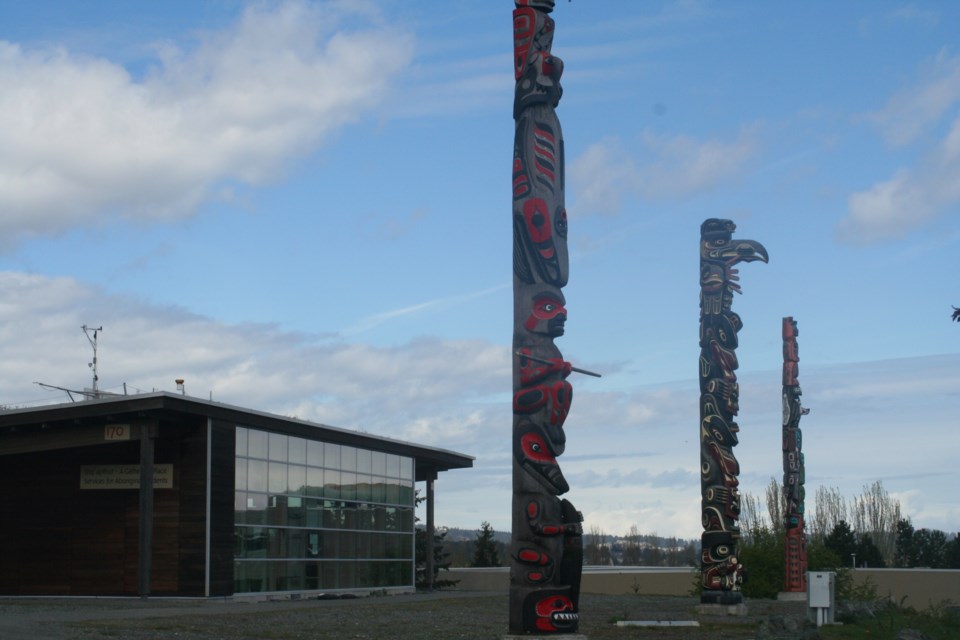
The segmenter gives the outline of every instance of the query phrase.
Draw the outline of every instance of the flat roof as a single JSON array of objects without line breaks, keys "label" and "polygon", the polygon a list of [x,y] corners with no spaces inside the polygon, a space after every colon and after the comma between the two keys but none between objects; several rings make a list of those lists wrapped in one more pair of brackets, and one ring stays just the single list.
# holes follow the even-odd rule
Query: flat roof
[{"label": "flat roof", "polygon": [[201,416],[234,425],[248,427],[375,450],[410,457],[416,460],[416,481],[425,481],[442,471],[472,467],[475,457],[453,451],[413,443],[254,410],[170,392],[154,392],[145,394],[110,396],[76,402],[0,411],[0,438],[15,431],[89,424],[93,422],[124,422],[133,418],[156,417],[174,419],[178,416]]}]

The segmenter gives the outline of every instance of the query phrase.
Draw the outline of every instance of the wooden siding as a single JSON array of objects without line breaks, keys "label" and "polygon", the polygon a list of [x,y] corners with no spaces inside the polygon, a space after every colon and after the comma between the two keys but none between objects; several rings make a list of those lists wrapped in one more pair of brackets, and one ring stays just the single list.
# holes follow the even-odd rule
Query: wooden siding
[{"label": "wooden siding", "polygon": [[235,521],[234,504],[236,431],[234,425],[215,422],[212,429],[211,479],[212,490],[211,499],[211,538],[210,542],[211,564],[211,575],[210,596],[216,596],[234,594],[234,525]]},{"label": "wooden siding", "polygon": [[[5,519],[0,535],[0,595],[138,595],[139,519],[138,491],[134,489],[80,490],[80,465],[139,464],[139,441],[0,456],[0,507]],[[151,587],[151,595],[203,596],[204,583],[206,508],[206,423],[202,424],[161,424],[155,450],[155,463],[174,465],[174,488],[155,490]]]}]

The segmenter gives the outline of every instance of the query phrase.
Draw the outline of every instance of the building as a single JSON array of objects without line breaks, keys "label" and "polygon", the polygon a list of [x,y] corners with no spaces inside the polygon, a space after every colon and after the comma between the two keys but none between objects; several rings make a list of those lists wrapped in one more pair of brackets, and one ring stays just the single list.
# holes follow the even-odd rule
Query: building
[{"label": "building", "polygon": [[199,597],[250,594],[350,591],[406,591],[413,590],[415,482],[427,482],[428,527],[432,529],[433,485],[440,471],[472,467],[472,456],[249,410],[177,394],[159,392],[0,412],[0,559],[0,595],[146,595]]}]

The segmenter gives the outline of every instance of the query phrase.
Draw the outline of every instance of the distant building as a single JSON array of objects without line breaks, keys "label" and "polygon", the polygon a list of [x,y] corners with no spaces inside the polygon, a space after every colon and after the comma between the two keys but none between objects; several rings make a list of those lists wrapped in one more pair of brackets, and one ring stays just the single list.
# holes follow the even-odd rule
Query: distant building
[{"label": "distant building", "polygon": [[250,594],[368,590],[408,591],[414,589],[414,483],[427,481],[430,501],[438,472],[471,467],[474,459],[467,455],[163,392],[0,412],[0,595],[148,595],[205,597]]}]

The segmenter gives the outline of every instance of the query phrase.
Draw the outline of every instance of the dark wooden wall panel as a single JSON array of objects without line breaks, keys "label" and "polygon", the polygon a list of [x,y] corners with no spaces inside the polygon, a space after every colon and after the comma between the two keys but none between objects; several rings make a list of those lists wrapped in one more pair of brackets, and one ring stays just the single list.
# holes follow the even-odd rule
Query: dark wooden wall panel
[{"label": "dark wooden wall panel", "polygon": [[215,422],[212,429],[211,478],[212,491],[211,496],[211,595],[231,595],[234,589],[233,570],[234,546],[234,504],[236,431],[234,425]]},{"label": "dark wooden wall panel", "polygon": [[206,498],[207,428],[205,419],[185,430],[180,440],[179,511],[177,518],[180,524],[179,539],[179,594],[200,597],[204,596],[206,547]]},{"label": "dark wooden wall panel", "polygon": [[[79,490],[80,466],[94,464],[139,464],[139,441],[116,443],[0,457],[0,513],[5,514],[0,537],[0,595],[138,595],[139,498],[137,490]],[[154,491],[154,514],[151,594],[202,596],[204,582],[206,509],[206,420],[197,419],[194,423],[161,424],[155,450],[156,464],[174,464],[174,488]],[[233,477],[231,468],[230,482],[231,506]],[[232,562],[229,584],[232,593]],[[232,540],[232,510],[229,532]]]}]

